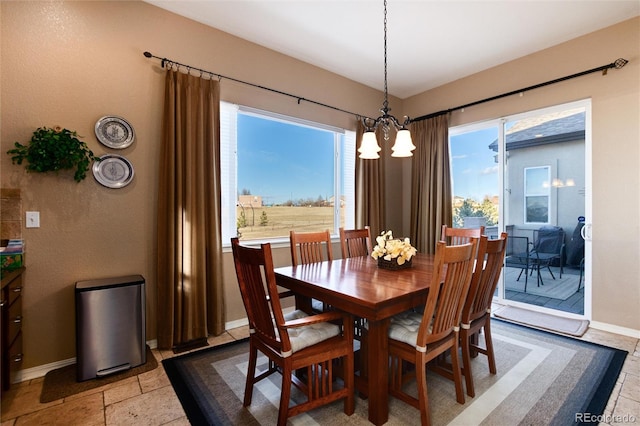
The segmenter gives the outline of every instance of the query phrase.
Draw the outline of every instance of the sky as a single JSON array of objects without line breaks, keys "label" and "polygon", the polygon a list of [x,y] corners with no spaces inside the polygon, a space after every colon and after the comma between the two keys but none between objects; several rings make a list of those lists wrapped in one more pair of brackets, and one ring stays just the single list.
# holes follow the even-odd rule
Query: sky
[{"label": "sky", "polygon": [[498,138],[498,127],[486,129],[462,134],[450,137],[452,173],[453,177],[453,195],[465,198],[472,198],[478,201],[482,201],[486,195],[493,196],[498,194],[498,165],[493,158],[497,153],[487,147]]},{"label": "sky", "polygon": [[[284,203],[289,200],[327,198],[333,195],[333,133],[245,114],[238,114],[238,191],[248,190],[252,195],[261,196],[265,205]],[[498,166],[494,159],[496,153],[487,147],[498,137],[497,127],[451,136],[451,156],[454,196],[474,199],[480,202],[487,196],[498,195]]]},{"label": "sky", "polygon": [[265,205],[283,203],[289,200],[327,198],[333,196],[333,170],[334,134],[330,132],[293,125],[244,114],[238,114],[237,138],[238,148],[238,191],[248,190],[253,195],[261,196]]}]

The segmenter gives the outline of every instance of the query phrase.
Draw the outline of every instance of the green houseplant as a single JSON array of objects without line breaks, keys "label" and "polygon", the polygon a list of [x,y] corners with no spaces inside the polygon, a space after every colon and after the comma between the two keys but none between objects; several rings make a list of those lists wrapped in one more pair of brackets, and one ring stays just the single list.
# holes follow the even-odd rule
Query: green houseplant
[{"label": "green houseplant", "polygon": [[33,132],[31,140],[27,146],[15,141],[15,148],[8,151],[14,164],[21,164],[25,160],[27,172],[45,172],[71,169],[75,169],[74,180],[79,182],[85,178],[92,161],[100,161],[88,147],[86,143],[79,140],[76,132],[63,128],[57,127],[53,128],[42,127]]}]

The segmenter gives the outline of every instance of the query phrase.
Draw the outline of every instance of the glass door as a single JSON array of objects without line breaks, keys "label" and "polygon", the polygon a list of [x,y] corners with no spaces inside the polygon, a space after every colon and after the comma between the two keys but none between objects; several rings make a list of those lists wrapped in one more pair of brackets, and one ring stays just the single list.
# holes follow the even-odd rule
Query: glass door
[{"label": "glass door", "polygon": [[[503,120],[504,147],[503,172],[504,188],[503,213],[504,229],[510,237],[503,276],[502,297],[507,301],[536,306],[541,310],[550,309],[580,316],[585,316],[585,273],[588,263],[582,231],[588,221],[586,172],[587,106],[582,102],[515,116]],[[498,152],[501,143],[492,147]]]},{"label": "glass door", "polygon": [[490,237],[497,237],[500,232],[507,232],[509,236],[506,260],[501,280],[495,295],[499,302],[573,317],[590,318],[590,264],[591,242],[589,238],[591,210],[590,191],[590,101],[581,101],[491,121],[450,128],[450,154],[453,194],[454,227],[472,227],[485,226],[485,233]]}]

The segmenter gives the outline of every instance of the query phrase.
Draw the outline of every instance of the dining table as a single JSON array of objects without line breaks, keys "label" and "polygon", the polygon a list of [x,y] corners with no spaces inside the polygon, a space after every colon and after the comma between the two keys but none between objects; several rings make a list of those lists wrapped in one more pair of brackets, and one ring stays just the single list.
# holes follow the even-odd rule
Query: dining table
[{"label": "dining table", "polygon": [[378,266],[378,261],[369,256],[347,258],[301,265],[280,267],[275,269],[277,285],[292,291],[296,296],[297,303],[307,307],[311,305],[311,299],[317,299],[334,308],[351,314],[356,318],[367,320],[367,328],[366,371],[356,377],[356,386],[358,391],[368,398],[368,420],[374,424],[381,425],[388,421],[389,410],[388,389],[388,328],[390,318],[399,313],[425,304],[432,276],[435,255],[419,253],[412,257],[410,267],[403,269],[388,269]]}]

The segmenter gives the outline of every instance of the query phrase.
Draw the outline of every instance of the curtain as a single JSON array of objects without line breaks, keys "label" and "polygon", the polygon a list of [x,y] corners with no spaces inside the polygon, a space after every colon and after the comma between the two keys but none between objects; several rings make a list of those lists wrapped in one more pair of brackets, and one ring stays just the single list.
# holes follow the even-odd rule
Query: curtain
[{"label": "curtain", "polygon": [[[356,167],[355,171],[356,177],[355,195],[356,201],[356,228],[362,228],[367,225],[370,226],[371,234],[374,239],[384,229],[385,223],[385,159],[381,157],[379,160],[368,160],[360,159],[356,153]],[[364,126],[359,120],[356,131],[356,145],[360,147],[364,130]],[[377,135],[379,145],[383,147],[380,132]]]},{"label": "curtain", "polygon": [[412,174],[411,223],[410,230],[411,240],[419,252],[428,253],[434,253],[436,240],[440,238],[441,227],[444,223],[451,227],[452,217],[452,193],[448,141],[449,114],[444,114],[432,118],[415,122],[411,126],[412,136],[416,149],[412,158]]},{"label": "curtain", "polygon": [[177,70],[167,70],[165,82],[165,99],[162,144],[160,158],[157,224],[158,230],[157,270],[158,304],[157,320],[158,348],[171,349],[177,352],[204,345],[209,334],[221,334],[224,330],[224,309],[222,269],[220,155],[219,82],[182,73]]}]

